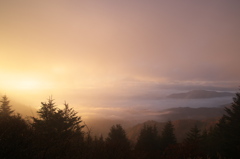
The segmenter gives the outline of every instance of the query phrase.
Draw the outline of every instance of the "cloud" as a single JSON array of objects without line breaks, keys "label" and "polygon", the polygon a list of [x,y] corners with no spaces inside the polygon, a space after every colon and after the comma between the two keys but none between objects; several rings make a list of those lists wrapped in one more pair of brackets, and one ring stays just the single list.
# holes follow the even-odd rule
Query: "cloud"
[{"label": "cloud", "polygon": [[237,87],[240,80],[240,74],[236,72],[240,65],[238,60],[240,48],[239,43],[240,32],[239,7],[240,3],[236,1],[231,2],[227,1],[209,2],[178,1],[170,2],[157,1],[153,2],[125,1],[106,1],[102,2],[68,1],[35,2],[31,1],[20,2],[14,1],[13,3],[1,2],[1,14],[0,19],[2,23],[0,27],[0,49],[1,53],[0,66],[9,74],[24,73],[34,75],[36,74],[58,89],[71,89],[94,90],[98,92],[105,91],[118,94],[137,94],[141,91],[149,91],[159,89],[190,89],[202,87],[207,88],[226,89]]}]

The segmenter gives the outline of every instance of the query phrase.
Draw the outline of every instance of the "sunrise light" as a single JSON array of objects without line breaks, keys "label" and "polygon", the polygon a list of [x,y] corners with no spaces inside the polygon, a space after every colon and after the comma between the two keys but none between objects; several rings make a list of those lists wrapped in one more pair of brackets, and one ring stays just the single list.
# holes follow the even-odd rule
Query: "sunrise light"
[{"label": "sunrise light", "polygon": [[20,81],[17,86],[17,88],[25,90],[34,89],[39,89],[40,87],[40,82],[36,80],[30,79],[26,79],[21,81]]}]

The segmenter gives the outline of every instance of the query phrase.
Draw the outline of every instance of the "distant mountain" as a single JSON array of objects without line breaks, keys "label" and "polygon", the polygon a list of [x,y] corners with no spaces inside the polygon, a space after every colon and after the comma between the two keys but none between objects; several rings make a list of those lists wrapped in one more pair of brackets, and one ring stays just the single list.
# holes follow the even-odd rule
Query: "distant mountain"
[{"label": "distant mountain", "polygon": [[161,111],[159,111],[159,119],[160,121],[175,120],[186,119],[190,119],[201,120],[211,118],[217,118],[223,115],[224,113],[224,107],[229,105],[222,105],[224,106],[216,107],[202,107],[198,108],[182,107],[166,109]]},{"label": "distant mountain", "polygon": [[135,125],[126,130],[127,134],[128,137],[131,141],[136,142],[141,130],[144,126],[145,125],[156,126],[159,133],[161,133],[162,130],[164,126],[167,121],[172,121],[173,124],[175,129],[175,134],[179,143],[180,142],[186,137],[186,133],[195,125],[197,125],[200,130],[207,130],[211,127],[215,125],[224,113],[225,113],[224,108],[230,106],[227,103],[226,105],[222,105],[218,107],[204,107],[196,108],[184,107],[172,108],[161,111],[159,111],[159,118],[155,121],[146,121],[146,122]]},{"label": "distant mountain", "polygon": [[191,99],[208,98],[225,97],[230,96],[234,96],[234,94],[233,93],[225,92],[210,91],[204,90],[193,90],[188,92],[182,93],[176,93],[168,95],[167,98],[171,98],[184,99]]}]

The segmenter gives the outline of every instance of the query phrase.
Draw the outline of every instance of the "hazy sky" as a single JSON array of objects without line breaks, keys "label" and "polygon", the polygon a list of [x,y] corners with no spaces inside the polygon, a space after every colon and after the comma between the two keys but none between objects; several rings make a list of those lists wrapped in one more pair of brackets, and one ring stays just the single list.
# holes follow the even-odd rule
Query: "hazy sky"
[{"label": "hazy sky", "polygon": [[150,0],[146,1],[140,0],[64,0],[43,0],[39,1],[27,0],[0,0],[0,91],[28,92],[32,95],[36,92],[44,92],[44,97],[64,90],[68,94],[103,94],[136,94],[153,90],[180,89],[196,89],[207,88],[212,89],[216,88],[237,89],[240,84],[240,75],[239,71],[240,65],[240,0],[201,0],[197,1],[189,0]]}]

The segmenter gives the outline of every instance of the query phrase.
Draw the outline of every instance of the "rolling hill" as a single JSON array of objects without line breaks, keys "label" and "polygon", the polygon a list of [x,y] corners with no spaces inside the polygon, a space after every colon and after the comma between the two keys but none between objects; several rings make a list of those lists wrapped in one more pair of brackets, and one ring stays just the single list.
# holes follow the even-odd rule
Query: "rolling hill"
[{"label": "rolling hill", "polygon": [[229,92],[219,92],[215,91],[199,90],[192,90],[192,91],[181,93],[176,93],[168,95],[167,98],[184,99],[191,99],[208,98],[225,97],[230,96],[234,96],[234,94]]},{"label": "rolling hill", "polygon": [[160,121],[175,120],[186,119],[190,119],[201,120],[211,118],[216,118],[222,116],[224,112],[224,107],[228,105],[222,105],[224,106],[214,107],[202,107],[196,108],[184,107],[172,108],[159,111],[159,119]]}]

